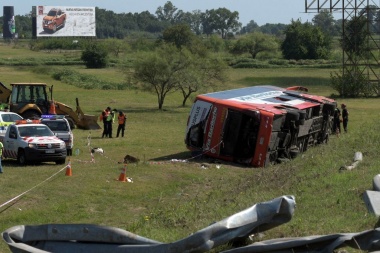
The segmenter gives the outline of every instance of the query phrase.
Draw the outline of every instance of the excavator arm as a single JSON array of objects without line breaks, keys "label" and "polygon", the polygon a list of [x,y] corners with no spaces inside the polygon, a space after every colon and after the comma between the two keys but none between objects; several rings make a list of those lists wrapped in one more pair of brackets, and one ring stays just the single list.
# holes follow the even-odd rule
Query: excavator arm
[{"label": "excavator arm", "polygon": [[88,130],[94,130],[101,129],[97,122],[97,116],[84,114],[79,105],[79,102],[77,97],[76,100],[77,107],[75,111],[71,107],[60,102],[55,101],[54,100],[56,113],[59,115],[66,115],[70,117],[78,128]]},{"label": "excavator arm", "polygon": [[0,83],[0,103],[7,103],[9,102],[9,98],[11,94],[12,91],[8,88],[1,82]]}]

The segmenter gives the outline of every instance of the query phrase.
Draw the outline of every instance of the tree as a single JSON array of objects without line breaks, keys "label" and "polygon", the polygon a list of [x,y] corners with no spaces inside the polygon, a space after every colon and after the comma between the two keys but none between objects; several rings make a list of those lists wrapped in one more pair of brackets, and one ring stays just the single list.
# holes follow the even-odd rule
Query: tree
[{"label": "tree", "polygon": [[330,73],[330,85],[333,89],[337,91],[341,97],[358,97],[362,95],[367,96],[373,95],[374,91],[369,84],[368,76],[364,75],[362,70],[357,66],[351,66],[348,70],[344,72],[341,70],[338,72],[334,72]]},{"label": "tree", "polygon": [[367,20],[367,24],[369,25],[368,29],[372,32],[376,32],[375,33],[379,31],[377,25],[378,19],[378,13],[379,7],[375,5],[368,5],[360,11],[359,12],[358,17],[365,17]]},{"label": "tree", "polygon": [[156,93],[158,101],[158,109],[162,109],[166,95],[170,92],[178,90],[180,81],[183,77],[181,75],[185,69],[187,69],[190,63],[189,61],[191,54],[186,50],[178,50],[174,45],[168,44],[163,44],[152,53],[146,55],[146,57],[142,57],[135,62],[134,67],[135,71],[133,76],[136,81],[142,85],[142,88]]},{"label": "tree", "polygon": [[285,32],[286,39],[281,43],[281,48],[284,58],[289,59],[293,59],[297,60],[302,59],[323,59],[327,58],[330,50],[331,39],[323,33],[319,27],[314,26],[310,23],[306,23],[302,24],[300,20],[296,21],[292,20],[291,24],[286,27]]},{"label": "tree", "polygon": [[198,35],[202,34],[202,21],[201,23],[202,12],[199,10],[195,10],[191,12],[184,12],[181,16],[179,22],[180,23],[188,24],[193,32]]},{"label": "tree", "polygon": [[242,37],[238,39],[231,49],[231,52],[237,54],[249,53],[252,57],[254,60],[259,52],[269,52],[274,51],[278,49],[278,45],[276,41],[274,36],[266,34],[264,34],[260,32],[254,32],[256,33],[251,33]]},{"label": "tree", "polygon": [[163,32],[163,40],[168,43],[172,43],[179,49],[180,49],[184,46],[190,46],[191,43],[195,36],[192,32],[190,28],[187,24],[178,24],[180,25],[175,25],[168,28]]},{"label": "tree", "polygon": [[334,36],[338,35],[338,31],[336,30],[335,21],[333,16],[330,11],[326,10],[322,10],[322,11],[315,15],[312,21],[314,25],[320,27],[322,31],[330,36]]},{"label": "tree", "polygon": [[232,12],[225,8],[219,8],[217,9],[207,10],[202,16],[202,25],[205,33],[208,35],[212,34],[213,31],[218,31],[221,35],[224,40],[228,32],[234,32],[238,31],[241,27],[241,23],[238,22],[239,18],[239,13],[236,11]]},{"label": "tree", "polygon": [[207,10],[207,11],[201,14],[201,23],[203,31],[203,33],[207,35],[207,36],[211,35],[214,31],[214,26],[213,22],[211,18],[211,14],[210,11]]},{"label": "tree", "polygon": [[220,36],[215,35],[211,35],[208,40],[206,40],[204,44],[206,45],[207,49],[208,49],[214,52],[220,52],[224,50],[225,49],[225,45],[224,40],[219,37]]},{"label": "tree", "polygon": [[363,17],[355,17],[348,21],[345,26],[345,31],[340,41],[342,47],[344,51],[353,57],[354,55],[359,56],[365,52],[369,50],[366,42],[367,42],[369,34],[367,27],[367,22],[366,18],[362,16]]},{"label": "tree", "polygon": [[160,21],[152,14],[148,11],[144,11],[136,15],[136,21],[138,25],[140,31],[152,32],[153,33],[162,32],[167,26],[168,28],[170,24],[165,22]]},{"label": "tree", "polygon": [[32,33],[30,28],[32,25],[32,20],[30,15],[26,16],[15,15],[16,28],[17,30],[16,29],[17,34],[18,32],[19,38],[30,38],[32,37]]},{"label": "tree", "polygon": [[188,99],[190,95],[206,87],[214,86],[216,83],[223,82],[227,79],[224,70],[226,69],[225,62],[217,58],[207,58],[195,56],[194,55],[187,69],[183,70],[181,74],[182,78],[180,79],[179,86],[180,91],[182,92],[183,98],[182,106],[185,106]]},{"label": "tree", "polygon": [[118,57],[121,52],[129,49],[129,45],[125,41],[118,39],[113,38],[109,39],[105,39],[104,43],[108,51],[109,52],[110,52],[116,57]]},{"label": "tree", "polygon": [[241,34],[254,32],[256,30],[259,28],[258,24],[253,20],[251,20],[247,25],[242,28],[240,32]]},{"label": "tree", "polygon": [[261,31],[262,33],[274,35],[279,37],[282,36],[283,36],[285,30],[287,26],[287,25],[279,23],[275,24],[271,24],[267,23],[266,24],[259,27],[258,31]]},{"label": "tree", "polygon": [[357,97],[364,94],[366,96],[372,95],[373,93],[377,93],[377,88],[370,85],[370,81],[360,65],[360,61],[367,57],[370,50],[369,46],[367,42],[370,35],[369,29],[372,29],[367,24],[367,20],[365,16],[359,16],[346,21],[344,32],[340,41],[342,47],[347,57],[353,63],[349,66],[346,66],[345,71],[337,72],[331,75],[331,86],[339,92],[340,96],[351,97]]},{"label": "tree", "polygon": [[82,52],[81,56],[81,60],[84,61],[87,68],[104,68],[107,64],[107,60],[108,53],[105,46],[103,44],[94,42],[89,42],[89,43],[85,45],[85,49]]},{"label": "tree", "polygon": [[178,11],[178,8],[177,8],[169,1],[165,3],[164,7],[159,6],[156,11],[155,13],[156,13],[158,20],[170,23],[171,24],[176,24],[179,18],[179,17],[182,13],[182,11]]}]

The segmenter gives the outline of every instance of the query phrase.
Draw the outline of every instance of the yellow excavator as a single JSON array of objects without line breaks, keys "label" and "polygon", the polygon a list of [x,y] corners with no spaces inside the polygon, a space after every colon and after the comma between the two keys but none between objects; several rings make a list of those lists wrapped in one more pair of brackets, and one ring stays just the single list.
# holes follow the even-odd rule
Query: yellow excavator
[{"label": "yellow excavator", "polygon": [[[67,105],[53,100],[53,86],[48,87],[45,83],[11,83],[11,89],[7,88],[4,84],[0,82],[0,102],[3,108],[8,110],[17,113],[26,119],[34,119],[39,118],[44,114],[51,114],[64,115],[69,122],[70,126],[73,128],[77,127],[81,129],[92,130],[101,129],[97,122],[97,116],[84,114],[79,105],[78,97],[76,100],[76,110]],[[51,101],[48,97],[47,87],[49,88]]]}]

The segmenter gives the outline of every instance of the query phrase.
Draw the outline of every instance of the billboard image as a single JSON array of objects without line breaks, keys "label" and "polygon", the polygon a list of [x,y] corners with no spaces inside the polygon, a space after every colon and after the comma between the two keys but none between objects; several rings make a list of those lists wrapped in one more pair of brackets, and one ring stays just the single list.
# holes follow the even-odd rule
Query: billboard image
[{"label": "billboard image", "polygon": [[57,37],[72,36],[96,36],[95,8],[96,7],[78,7],[56,6],[38,6],[35,8],[36,12],[36,33],[37,37],[42,37],[53,36]]}]

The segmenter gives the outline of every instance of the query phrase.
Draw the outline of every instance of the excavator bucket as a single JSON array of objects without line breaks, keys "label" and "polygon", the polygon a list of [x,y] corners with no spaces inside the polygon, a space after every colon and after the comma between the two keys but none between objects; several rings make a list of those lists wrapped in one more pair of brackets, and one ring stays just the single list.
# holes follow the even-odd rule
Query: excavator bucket
[{"label": "excavator bucket", "polygon": [[101,129],[97,122],[98,117],[94,115],[92,115],[84,114],[79,105],[78,97],[77,99],[76,97],[76,102],[77,106],[76,109],[76,113],[78,117],[78,122],[76,122],[77,127],[82,129],[89,130],[94,130]]},{"label": "excavator bucket", "polygon": [[[60,102],[54,101],[56,114],[61,115],[67,115],[69,120],[70,125],[74,125],[75,124],[78,128],[88,130],[94,130],[101,129],[97,122],[97,116],[84,114],[79,105],[78,98],[76,98],[76,100],[77,106],[75,111],[69,106],[64,104]],[[71,124],[70,122],[71,120],[72,122]]]},{"label": "excavator bucket", "polygon": [[89,130],[94,130],[101,129],[97,122],[97,116],[84,114],[83,113],[82,118],[78,124],[77,123],[78,128]]}]

